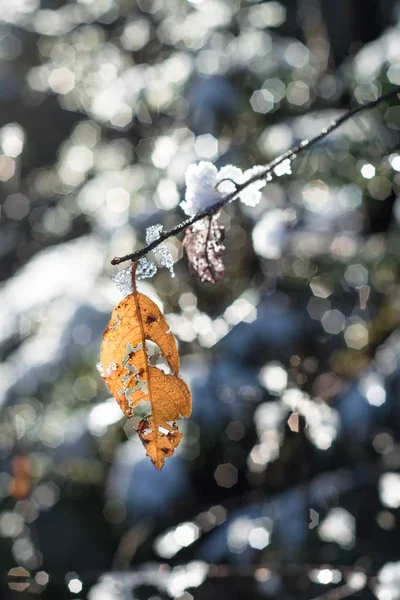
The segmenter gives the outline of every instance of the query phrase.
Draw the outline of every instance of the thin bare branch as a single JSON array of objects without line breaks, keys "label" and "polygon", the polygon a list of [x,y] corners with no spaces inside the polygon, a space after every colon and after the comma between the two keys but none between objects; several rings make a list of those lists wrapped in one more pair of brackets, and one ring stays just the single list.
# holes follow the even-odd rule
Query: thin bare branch
[{"label": "thin bare branch", "polygon": [[323,139],[347,121],[360,112],[374,108],[383,102],[392,98],[400,94],[400,86],[397,86],[389,92],[366,104],[358,107],[347,112],[324,128],[314,137],[302,141],[298,144],[285,152],[268,164],[265,168],[245,182],[241,184],[236,184],[236,189],[222,198],[220,202],[211,206],[207,209],[198,213],[182,222],[169,230],[162,232],[159,238],[153,241],[137,251],[130,254],[112,259],[111,264],[116,265],[129,260],[136,261],[147,254],[165,240],[178,234],[194,223],[207,216],[211,216],[217,212],[226,204],[234,200],[240,192],[256,181],[265,180],[276,167],[288,159],[292,160],[300,154]]}]

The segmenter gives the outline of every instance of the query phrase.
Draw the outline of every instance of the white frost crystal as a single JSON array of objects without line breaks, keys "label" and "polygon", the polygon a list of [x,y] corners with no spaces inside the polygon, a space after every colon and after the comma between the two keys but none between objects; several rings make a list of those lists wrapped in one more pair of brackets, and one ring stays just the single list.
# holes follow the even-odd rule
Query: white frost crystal
[{"label": "white frost crystal", "polygon": [[136,274],[136,279],[139,280],[152,277],[157,271],[157,267],[153,262],[148,260],[146,257],[142,257],[138,262]]},{"label": "white frost crystal", "polygon": [[236,187],[235,183],[241,183],[243,177],[243,173],[240,168],[238,168],[232,165],[226,165],[220,169],[217,173],[216,177],[216,181],[217,187],[219,194],[229,194],[235,191]]},{"label": "white frost crystal", "polygon": [[106,368],[104,374],[107,377],[111,376],[113,372],[117,370],[118,367],[116,363],[114,362],[110,363]]},{"label": "white frost crystal", "polygon": [[116,275],[111,278],[115,284],[118,290],[122,293],[124,297],[132,293],[133,289],[132,288],[132,275],[131,266],[126,268],[119,271]]},{"label": "white frost crystal", "polygon": [[[175,276],[173,268],[174,266],[174,260],[172,255],[170,251],[167,247],[163,241],[155,249],[154,247],[153,253],[161,266],[167,267],[170,271],[172,277]],[[149,244],[159,238],[162,231],[162,224],[156,224],[146,229],[146,244]]]},{"label": "white frost crystal", "polygon": [[118,367],[116,363],[115,362],[109,363],[111,364],[107,366],[105,370],[103,368],[100,362],[96,363],[96,367],[99,373],[103,378],[108,377],[112,374],[112,372],[116,371]]},{"label": "white frost crystal", "polygon": [[196,164],[189,165],[186,172],[186,189],[185,200],[181,202],[181,206],[187,215],[192,216],[201,211],[212,206],[222,199],[215,187],[218,170],[216,166],[209,162],[203,160]]},{"label": "white frost crystal", "polygon": [[[111,278],[120,292],[125,297],[133,292],[132,283],[132,264],[130,266],[119,271],[116,275]],[[136,273],[136,279],[139,280],[152,277],[156,273],[157,269],[156,265],[145,257],[142,257],[138,262]]]},{"label": "white frost crystal", "polygon": [[[232,165],[226,165],[219,170],[210,162],[202,161],[198,163],[190,165],[186,172],[186,189],[185,200],[181,203],[181,207],[187,215],[192,216],[218,203],[227,195],[235,191],[236,186],[244,183],[256,175],[262,174],[265,170],[265,166],[256,166],[243,172],[242,170]],[[238,197],[245,205],[254,206],[260,202],[261,196],[261,190],[272,177],[268,174],[262,179],[251,184],[242,191],[238,193]]]},{"label": "white frost crystal", "polygon": [[291,164],[291,160],[288,158],[274,168],[274,172],[276,176],[289,175],[292,173]]},{"label": "white frost crystal", "polygon": [[211,162],[202,161],[196,164],[191,164],[186,171],[186,189],[185,200],[180,204],[186,214],[192,216],[201,211],[217,203],[222,198],[215,187],[218,170]]},{"label": "white frost crystal", "polygon": [[100,375],[100,376],[104,377],[104,373],[103,368],[100,362],[97,362],[96,364],[96,368]]}]

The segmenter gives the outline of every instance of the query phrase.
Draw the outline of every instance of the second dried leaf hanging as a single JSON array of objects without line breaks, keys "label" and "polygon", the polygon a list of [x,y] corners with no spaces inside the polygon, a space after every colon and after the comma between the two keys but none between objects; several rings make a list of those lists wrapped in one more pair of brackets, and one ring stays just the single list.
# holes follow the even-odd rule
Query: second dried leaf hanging
[{"label": "second dried leaf hanging", "polygon": [[225,251],[224,240],[224,227],[218,222],[219,213],[214,215],[205,217],[187,228],[183,244],[185,248],[191,273],[203,282],[216,283],[223,278],[225,271],[223,259],[223,252]]}]

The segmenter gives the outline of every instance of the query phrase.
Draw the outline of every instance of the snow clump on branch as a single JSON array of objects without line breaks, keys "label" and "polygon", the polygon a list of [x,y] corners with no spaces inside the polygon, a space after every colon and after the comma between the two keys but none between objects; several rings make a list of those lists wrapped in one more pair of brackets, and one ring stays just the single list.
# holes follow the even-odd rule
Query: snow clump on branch
[{"label": "snow clump on branch", "polygon": [[[185,200],[180,204],[186,215],[193,216],[222,201],[226,195],[233,193],[238,185],[244,184],[254,177],[260,175],[260,179],[251,183],[238,193],[238,198],[245,204],[249,206],[256,206],[261,200],[261,190],[272,177],[269,172],[262,177],[266,170],[266,166],[256,166],[244,171],[232,165],[227,165],[218,170],[211,162],[202,161],[189,165],[186,173],[186,189]],[[275,168],[274,172],[278,176],[291,173],[290,159]]]}]

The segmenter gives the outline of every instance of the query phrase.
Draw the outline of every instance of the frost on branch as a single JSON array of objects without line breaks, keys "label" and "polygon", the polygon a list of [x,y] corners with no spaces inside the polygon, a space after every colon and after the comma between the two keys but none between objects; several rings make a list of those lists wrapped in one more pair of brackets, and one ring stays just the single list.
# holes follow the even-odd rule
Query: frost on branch
[{"label": "frost on branch", "polygon": [[288,158],[282,162],[274,168],[274,172],[276,176],[289,175],[293,174],[292,173],[291,164],[291,160]]},{"label": "frost on branch", "polygon": [[216,188],[216,179],[218,171],[216,167],[210,162],[202,161],[196,164],[191,164],[186,171],[186,191],[185,200],[180,204],[186,214],[192,216],[204,210],[217,203],[222,198]]},{"label": "frost on branch", "polygon": [[[185,200],[181,203],[181,207],[187,215],[192,216],[211,207],[224,199],[225,196],[234,192],[237,186],[245,183],[255,176],[260,175],[265,171],[265,166],[256,166],[243,172],[241,169],[231,165],[226,165],[219,170],[210,162],[202,161],[198,163],[190,165],[186,172],[186,189]],[[270,174],[266,174],[265,177],[251,183],[244,189],[238,193],[237,197],[245,204],[249,206],[256,206],[261,200],[261,190],[271,178]],[[277,171],[276,176],[284,173]]]},{"label": "frost on branch", "polygon": [[[125,297],[133,292],[132,281],[132,264],[130,266],[119,271],[116,275],[111,278],[120,292]],[[157,269],[156,265],[145,257],[142,257],[138,262],[136,273],[136,279],[139,280],[152,277],[156,273]]]},{"label": "frost on branch", "polygon": [[132,281],[131,266],[121,270],[114,276],[111,279],[116,286],[118,290],[124,297],[132,293]]},{"label": "frost on branch", "polygon": [[[153,253],[161,266],[164,266],[169,269],[172,277],[176,276],[174,275],[174,260],[172,254],[163,241],[157,247],[153,249]],[[161,224],[158,224],[151,226],[146,229],[146,244],[149,244],[159,238],[163,228]]]},{"label": "frost on branch", "polygon": [[[181,206],[188,215],[193,216],[223,201],[226,196],[233,193],[242,185],[254,177],[260,177],[236,193],[237,197],[245,204],[249,206],[256,206],[261,200],[261,190],[271,178],[270,174],[265,174],[265,167],[257,166],[244,172],[232,165],[226,165],[219,170],[210,162],[203,161],[190,165],[186,173],[186,194]],[[224,228],[218,223],[219,213],[205,217],[187,228],[183,244],[184,244],[188,258],[191,273],[204,282],[216,283],[223,278],[225,269],[222,256],[225,249],[223,242],[224,238]]]},{"label": "frost on branch", "polygon": [[157,272],[157,268],[155,264],[151,261],[149,261],[146,257],[142,257],[138,262],[136,273],[136,279],[141,280],[146,278],[150,278]]},{"label": "frost on branch", "polygon": [[[132,266],[121,270],[112,278],[112,280],[124,297],[132,293]],[[152,251],[161,266],[167,267],[170,271],[173,278],[175,275],[173,270],[174,262],[173,257],[170,251],[163,242]],[[136,275],[136,279],[139,280],[152,277],[157,271],[156,265],[145,257],[141,257],[137,264]],[[149,244],[159,238],[162,230],[162,225],[158,224],[146,228],[146,244]]]},{"label": "frost on branch", "polygon": [[207,216],[186,229],[185,237],[183,243],[185,247],[188,258],[190,272],[203,282],[215,283],[219,281],[223,278],[225,270],[222,255],[225,249],[223,242],[224,238],[224,227],[218,223],[219,213],[211,216]]}]

